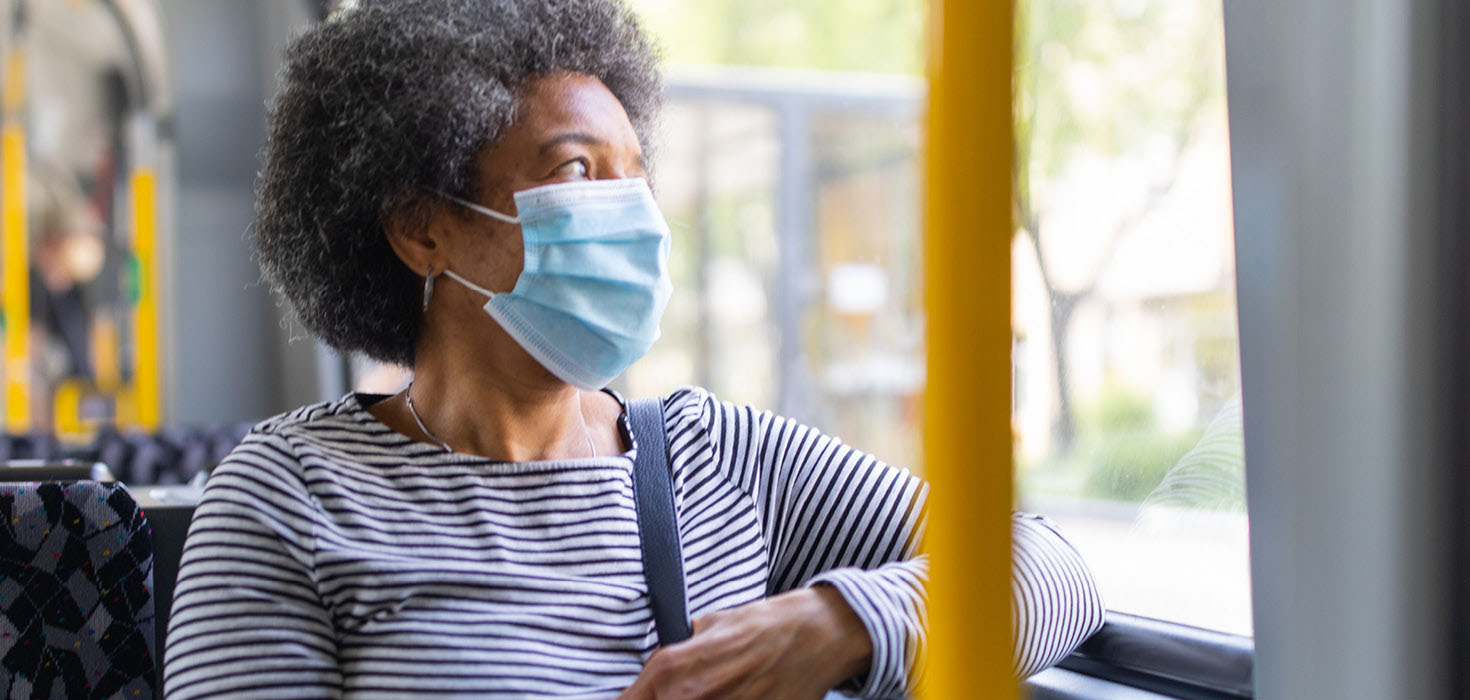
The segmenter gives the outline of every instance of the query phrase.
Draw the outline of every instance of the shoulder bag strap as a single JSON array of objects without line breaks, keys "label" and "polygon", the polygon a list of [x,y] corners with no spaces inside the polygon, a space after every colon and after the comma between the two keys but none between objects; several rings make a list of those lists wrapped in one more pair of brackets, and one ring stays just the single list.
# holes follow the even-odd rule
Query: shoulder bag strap
[{"label": "shoulder bag strap", "polygon": [[632,433],[637,447],[632,479],[642,561],[660,645],[666,646],[689,638],[692,634],[688,616],[682,554],[678,535],[662,405],[658,398],[630,400],[628,409]]}]

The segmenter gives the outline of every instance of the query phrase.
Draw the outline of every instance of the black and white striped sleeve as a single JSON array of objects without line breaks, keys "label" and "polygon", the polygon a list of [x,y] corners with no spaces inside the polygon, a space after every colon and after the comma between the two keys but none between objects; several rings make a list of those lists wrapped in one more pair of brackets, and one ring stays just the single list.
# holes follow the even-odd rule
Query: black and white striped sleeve
[{"label": "black and white striped sleeve", "polygon": [[873,655],[869,672],[846,689],[868,699],[900,696],[911,686],[914,664],[923,641],[927,560],[917,552],[923,529],[927,484],[906,470],[892,467],[811,428],[773,414],[705,398],[705,410],[718,468],[754,501],[770,557],[768,595],[818,583],[835,587],[862,620],[872,639]]},{"label": "black and white striped sleeve", "polygon": [[[927,558],[920,553],[928,485],[907,471],[895,468],[814,429],[770,413],[717,401],[706,395],[702,398],[719,468],[756,502],[771,558],[769,593],[774,594],[802,585],[826,584],[836,587],[863,621],[872,638],[874,657],[868,674],[854,689],[864,698],[896,697],[913,686],[915,663],[924,641]],[[1023,678],[1056,663],[1102,626],[1104,608],[1094,580],[1078,552],[1043,518],[1018,513],[1012,516],[1012,575],[1013,649],[1016,674]]]},{"label": "black and white striped sleeve", "polygon": [[1011,609],[1015,673],[1020,678],[1028,677],[1058,662],[1103,626],[1105,609],[1092,575],[1079,554],[1045,518],[1016,512],[1012,517],[1012,592]]},{"label": "black and white striped sleeve", "polygon": [[339,698],[342,689],[333,628],[312,573],[314,542],[313,510],[295,458],[284,437],[256,430],[212,473],[187,535],[167,637],[164,683],[167,700],[215,697],[248,698]]}]

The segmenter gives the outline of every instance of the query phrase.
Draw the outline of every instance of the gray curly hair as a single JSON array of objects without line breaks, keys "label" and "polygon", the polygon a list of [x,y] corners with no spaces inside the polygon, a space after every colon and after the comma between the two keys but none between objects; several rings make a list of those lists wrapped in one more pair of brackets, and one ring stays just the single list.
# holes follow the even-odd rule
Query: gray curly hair
[{"label": "gray curly hair", "polygon": [[301,35],[287,49],[281,87],[270,114],[263,170],[258,181],[253,239],[264,277],[306,327],[336,349],[410,366],[419,331],[421,276],[404,265],[390,247],[382,225],[387,216],[401,216],[420,225],[443,201],[426,193],[433,189],[473,200],[478,189],[473,159],[514,119],[518,92],[532,77],[569,71],[599,78],[622,103],[646,152],[661,98],[657,52],[632,10],[621,0],[364,0]]}]

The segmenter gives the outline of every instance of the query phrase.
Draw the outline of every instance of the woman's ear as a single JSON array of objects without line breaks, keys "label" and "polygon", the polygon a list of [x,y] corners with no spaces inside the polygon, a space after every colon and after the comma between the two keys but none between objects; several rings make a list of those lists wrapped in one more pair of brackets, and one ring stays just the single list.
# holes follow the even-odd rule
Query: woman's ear
[{"label": "woman's ear", "polygon": [[444,249],[441,232],[447,216],[443,208],[420,202],[410,202],[386,213],[383,217],[383,229],[390,245],[400,260],[416,274],[423,276],[431,271],[438,272],[445,268]]}]

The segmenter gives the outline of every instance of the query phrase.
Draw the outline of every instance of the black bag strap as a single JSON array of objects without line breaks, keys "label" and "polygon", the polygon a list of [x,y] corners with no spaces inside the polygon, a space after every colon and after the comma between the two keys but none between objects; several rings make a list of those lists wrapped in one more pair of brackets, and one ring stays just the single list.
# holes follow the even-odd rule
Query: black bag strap
[{"label": "black bag strap", "polygon": [[687,608],[683,561],[676,520],[662,404],[658,398],[630,400],[628,410],[636,452],[632,479],[642,561],[660,645],[666,646],[688,639],[692,634]]}]

